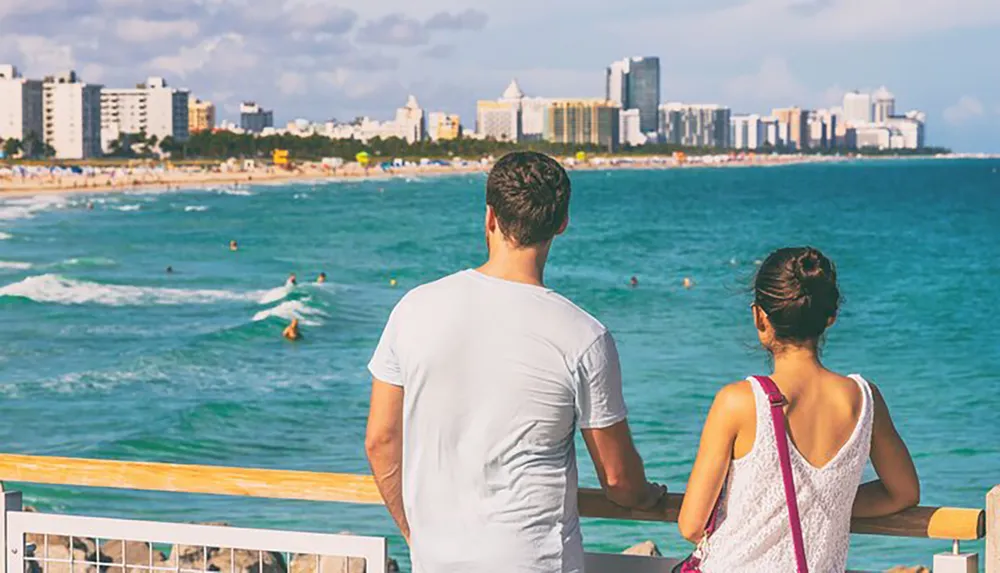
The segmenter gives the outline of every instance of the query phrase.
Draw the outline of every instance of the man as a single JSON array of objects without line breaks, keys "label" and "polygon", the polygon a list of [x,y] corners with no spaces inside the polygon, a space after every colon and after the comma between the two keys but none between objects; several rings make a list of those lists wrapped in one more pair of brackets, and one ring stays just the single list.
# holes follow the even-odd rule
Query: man
[{"label": "man", "polygon": [[296,341],[301,339],[302,337],[299,327],[299,320],[295,317],[290,323],[284,330],[282,334],[285,339],[292,341]]},{"label": "man", "polygon": [[622,506],[650,509],[664,496],[665,488],[648,483],[626,421],[618,354],[612,336],[602,324],[543,284],[543,271],[553,239],[567,228],[570,193],[569,177],[557,162],[538,153],[516,152],[501,158],[492,170],[487,183],[486,238],[490,258],[480,269],[463,271],[411,291],[394,309],[369,366],[374,379],[365,447],[382,497],[410,546],[414,573],[451,573],[582,572],[584,559],[577,504],[577,473],[573,433],[580,427],[608,498]]}]

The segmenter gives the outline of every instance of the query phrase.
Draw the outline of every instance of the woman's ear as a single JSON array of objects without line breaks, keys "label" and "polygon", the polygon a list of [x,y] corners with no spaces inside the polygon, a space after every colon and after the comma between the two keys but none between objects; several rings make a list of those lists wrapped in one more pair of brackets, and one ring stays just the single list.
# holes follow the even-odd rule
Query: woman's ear
[{"label": "woman's ear", "polygon": [[755,304],[752,307],[753,316],[755,325],[758,331],[762,333],[767,331],[770,325],[766,314],[760,307]]},{"label": "woman's ear", "polygon": [[829,328],[833,326],[836,323],[838,316],[836,313],[828,319],[827,324],[827,328]]}]

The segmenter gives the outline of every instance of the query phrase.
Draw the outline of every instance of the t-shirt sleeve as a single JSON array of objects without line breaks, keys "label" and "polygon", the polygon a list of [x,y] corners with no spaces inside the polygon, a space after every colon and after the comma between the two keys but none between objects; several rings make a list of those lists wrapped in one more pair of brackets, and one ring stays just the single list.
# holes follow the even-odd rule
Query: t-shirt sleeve
[{"label": "t-shirt sleeve", "polygon": [[580,429],[599,429],[606,428],[622,421],[627,417],[627,410],[623,395],[621,370],[618,352],[613,338],[609,332],[605,332],[584,352],[579,361],[577,371],[578,392],[577,397],[577,412]]},{"label": "t-shirt sleeve", "polygon": [[369,363],[368,368],[373,377],[384,382],[398,386],[403,386],[402,370],[399,361],[397,340],[399,327],[400,303],[392,311],[373,355]]}]

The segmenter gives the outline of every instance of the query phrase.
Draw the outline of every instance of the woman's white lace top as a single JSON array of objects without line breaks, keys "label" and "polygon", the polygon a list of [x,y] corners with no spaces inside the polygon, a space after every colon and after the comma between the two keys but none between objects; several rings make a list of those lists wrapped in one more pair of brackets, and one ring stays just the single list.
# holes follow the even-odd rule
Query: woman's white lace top
[{"label": "woman's white lace top", "polygon": [[[756,435],[751,451],[744,457],[732,461],[716,530],[703,547],[705,554],[701,569],[706,573],[780,573],[796,571],[793,545],[769,401],[758,382],[750,377],[756,404]],[[850,518],[855,497],[870,451],[873,416],[873,399],[868,382],[859,375],[850,375],[862,389],[863,404],[859,420],[851,436],[835,457],[822,468],[813,467],[788,440],[806,553],[810,573],[841,573],[845,572],[849,543]]]}]

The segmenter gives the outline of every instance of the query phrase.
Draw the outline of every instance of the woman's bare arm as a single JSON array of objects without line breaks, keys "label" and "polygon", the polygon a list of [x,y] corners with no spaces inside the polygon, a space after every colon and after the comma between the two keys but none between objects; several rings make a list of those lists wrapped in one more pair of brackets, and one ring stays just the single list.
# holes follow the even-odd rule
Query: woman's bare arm
[{"label": "woman's bare arm", "polygon": [[909,451],[894,426],[886,404],[879,390],[872,383],[871,387],[874,400],[874,417],[871,447],[871,461],[879,479],[860,485],[853,507],[853,517],[865,518],[889,515],[917,505],[920,500],[920,487],[917,474]]},{"label": "woman's bare arm", "polygon": [[723,487],[733,455],[733,446],[741,427],[746,423],[748,416],[752,419],[755,408],[753,392],[749,382],[743,381],[726,386],[717,395],[708,415],[702,434],[699,450],[691,474],[678,520],[678,526],[683,537],[697,544],[704,536],[709,518]]}]

